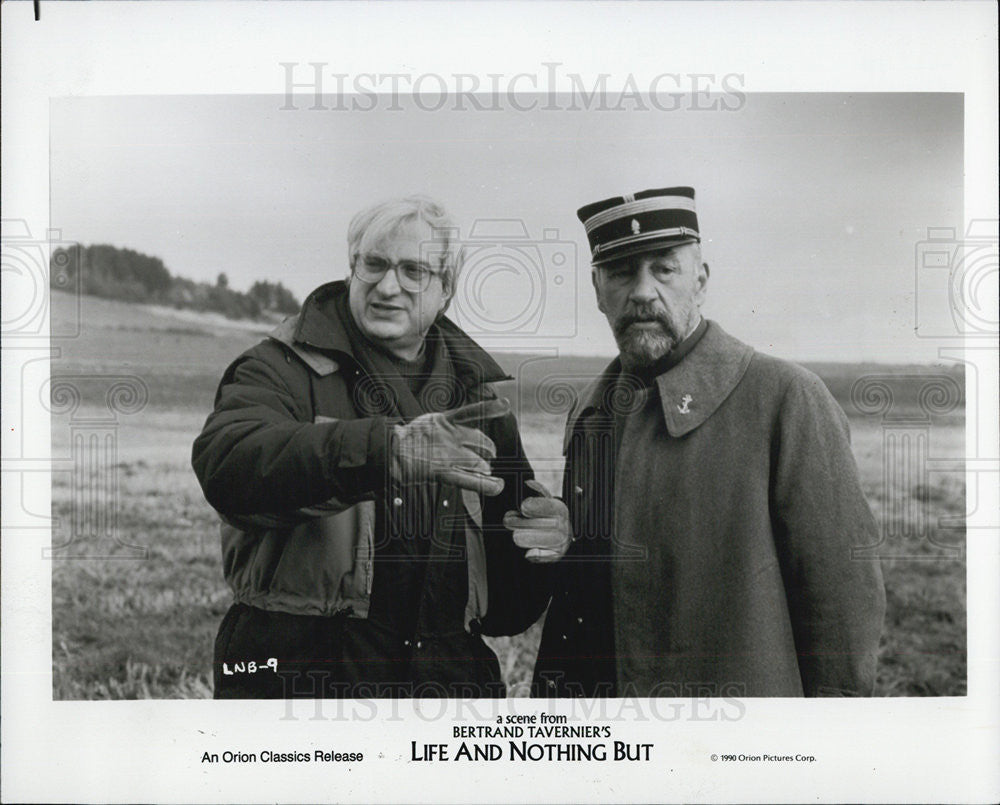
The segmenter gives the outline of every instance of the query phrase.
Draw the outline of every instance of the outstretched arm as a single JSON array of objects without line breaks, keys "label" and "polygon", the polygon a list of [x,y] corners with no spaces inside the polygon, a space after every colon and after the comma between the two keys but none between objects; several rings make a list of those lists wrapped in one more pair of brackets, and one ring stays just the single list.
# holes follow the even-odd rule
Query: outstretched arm
[{"label": "outstretched arm", "polygon": [[[273,361],[246,355],[230,366],[218,387],[215,408],[193,446],[192,463],[207,499],[223,515],[280,514],[336,500],[348,505],[370,496],[385,484],[389,429],[386,418],[338,419],[314,422],[308,394],[307,368],[280,360]],[[296,383],[304,388],[297,396],[291,390]],[[281,347],[273,346],[274,353],[281,358]]]}]

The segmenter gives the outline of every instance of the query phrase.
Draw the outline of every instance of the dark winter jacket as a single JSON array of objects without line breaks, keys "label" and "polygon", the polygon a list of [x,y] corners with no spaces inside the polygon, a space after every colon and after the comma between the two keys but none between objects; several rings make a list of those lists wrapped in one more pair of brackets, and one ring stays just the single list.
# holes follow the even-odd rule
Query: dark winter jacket
[{"label": "dark winter jacket", "polygon": [[[406,491],[393,488],[387,469],[389,428],[397,419],[380,414],[379,390],[356,357],[334,302],[347,293],[343,281],[320,286],[305,302],[302,312],[236,360],[226,371],[217,393],[215,407],[194,445],[192,462],[207,499],[222,517],[222,544],[225,575],[237,602],[265,610],[304,615],[367,617],[374,574],[378,573],[374,544],[386,535],[375,533],[378,511],[405,508],[410,499]],[[468,576],[465,628],[488,634],[513,634],[524,630],[539,616],[542,590],[540,570],[526,561],[501,523],[503,515],[532,493],[524,485],[534,475],[524,454],[513,415],[482,424],[499,452],[492,471],[506,481],[504,491],[493,499],[453,488],[438,497],[440,507],[434,522],[449,524],[458,516],[465,525]],[[457,404],[495,397],[489,383],[509,378],[493,360],[454,324],[444,318],[435,324],[434,337],[444,339],[463,397]]]}]

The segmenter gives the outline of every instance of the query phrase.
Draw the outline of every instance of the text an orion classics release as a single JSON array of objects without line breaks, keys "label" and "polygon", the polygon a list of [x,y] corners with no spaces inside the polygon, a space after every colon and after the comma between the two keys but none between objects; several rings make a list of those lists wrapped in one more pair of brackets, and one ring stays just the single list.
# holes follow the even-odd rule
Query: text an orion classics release
[{"label": "text an orion classics release", "polygon": [[616,739],[610,726],[599,724],[569,724],[567,716],[542,713],[497,715],[494,723],[473,725],[450,725],[448,742],[430,743],[411,741],[409,760],[414,762],[495,761],[537,762],[542,761],[610,761],[627,762],[648,761],[652,759],[653,743],[636,743]]},{"label": "text an orion classics release", "polygon": [[248,764],[319,763],[355,763],[364,761],[363,752],[341,751],[333,749],[313,749],[284,750],[264,749],[257,751],[227,751],[216,753],[206,751],[202,754],[201,763],[220,764]]}]

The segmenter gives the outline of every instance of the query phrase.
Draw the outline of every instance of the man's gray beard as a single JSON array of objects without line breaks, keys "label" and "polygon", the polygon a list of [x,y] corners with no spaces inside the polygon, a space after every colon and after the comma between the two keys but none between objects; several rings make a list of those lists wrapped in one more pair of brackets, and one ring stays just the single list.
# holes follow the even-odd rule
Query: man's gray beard
[{"label": "man's gray beard", "polygon": [[648,367],[667,354],[679,343],[673,336],[662,329],[658,331],[640,330],[630,327],[619,335],[615,335],[620,352],[622,365],[624,369],[632,371]]}]

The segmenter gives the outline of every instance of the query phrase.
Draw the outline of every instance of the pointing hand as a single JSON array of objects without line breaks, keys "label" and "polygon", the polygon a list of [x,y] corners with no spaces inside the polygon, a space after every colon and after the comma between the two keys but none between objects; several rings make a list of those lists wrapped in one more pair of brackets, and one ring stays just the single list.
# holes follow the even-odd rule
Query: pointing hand
[{"label": "pointing hand", "polygon": [[492,476],[489,461],[496,457],[496,446],[480,429],[486,420],[505,416],[510,410],[509,403],[501,398],[466,405],[448,412],[423,414],[404,425],[393,426],[391,448],[390,471],[394,479],[401,483],[426,483],[430,481],[443,482],[489,496],[498,495],[505,488],[503,479]]}]

